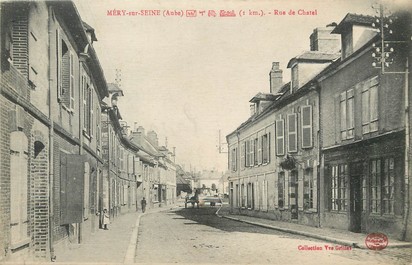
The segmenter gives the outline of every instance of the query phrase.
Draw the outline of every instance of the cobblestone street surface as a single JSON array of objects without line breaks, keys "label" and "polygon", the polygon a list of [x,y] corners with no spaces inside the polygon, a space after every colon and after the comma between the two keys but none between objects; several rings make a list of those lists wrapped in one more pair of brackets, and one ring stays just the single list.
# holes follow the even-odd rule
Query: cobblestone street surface
[{"label": "cobblestone street surface", "polygon": [[[135,261],[139,263],[211,263],[220,264],[224,263],[237,264],[295,264],[299,262],[305,262],[305,264],[411,264],[411,254],[409,248],[389,248],[382,251],[373,251],[365,249],[352,248],[338,244],[310,238],[303,236],[279,231],[224,218],[217,217],[215,213],[218,208],[210,207],[202,207],[198,209],[185,209],[181,207],[172,211],[155,213],[141,217]],[[334,247],[334,250],[327,250],[326,247]]]}]

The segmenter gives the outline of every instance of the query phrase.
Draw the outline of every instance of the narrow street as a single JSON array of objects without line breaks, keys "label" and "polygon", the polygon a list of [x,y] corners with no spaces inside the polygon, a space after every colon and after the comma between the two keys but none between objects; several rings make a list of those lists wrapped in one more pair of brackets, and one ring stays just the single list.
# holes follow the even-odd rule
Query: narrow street
[{"label": "narrow street", "polygon": [[[337,247],[331,243],[314,240],[304,237],[285,233],[217,217],[215,213],[218,207],[201,207],[200,209],[182,208],[150,214],[142,217],[140,223],[135,263],[193,263],[270,264],[294,264],[303,261],[307,264],[359,264],[363,263],[376,264],[410,264],[410,256],[408,249],[387,249],[377,252],[367,250],[355,249],[326,250],[325,245]],[[308,250],[313,247],[318,248],[322,246],[322,250]]]}]

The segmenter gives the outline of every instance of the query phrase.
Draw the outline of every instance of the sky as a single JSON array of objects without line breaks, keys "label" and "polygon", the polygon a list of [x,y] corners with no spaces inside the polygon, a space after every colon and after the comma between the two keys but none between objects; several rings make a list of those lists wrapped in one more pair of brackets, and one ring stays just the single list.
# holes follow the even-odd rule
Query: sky
[{"label": "sky", "polygon": [[[290,69],[286,68],[288,61],[303,51],[310,49],[309,38],[314,28],[325,26],[333,22],[339,23],[347,13],[374,14],[371,4],[377,1],[361,0],[266,0],[256,1],[170,0],[166,1],[132,0],[74,0],[82,19],[94,28],[98,41],[93,44],[105,74],[107,82],[114,82],[116,75],[116,69],[121,69],[121,86],[126,96],[119,99],[118,105],[124,121],[133,129],[135,123],[144,127],[146,131],[153,130],[157,132],[160,145],[166,145],[171,149],[176,146],[176,162],[185,166],[186,170],[214,169],[220,171],[227,171],[227,153],[219,153],[219,130],[222,144],[226,141],[225,136],[233,131],[250,116],[249,100],[259,92],[269,93],[269,73],[272,63],[278,61],[283,72],[283,82],[290,81]],[[160,10],[161,16],[108,16],[108,10],[124,10],[128,12],[144,10]],[[299,9],[307,11],[316,11],[317,15],[288,15],[291,10],[297,13]],[[220,10],[234,11],[237,17],[219,17]],[[183,17],[175,16],[164,16],[166,11],[183,11]],[[197,10],[197,17],[185,17],[186,10]],[[207,17],[208,9],[217,12],[217,17]],[[275,11],[285,11],[287,15],[274,15]],[[249,16],[250,11],[258,11],[259,16]],[[398,0],[402,4],[407,0]],[[206,11],[202,17],[200,11]]]}]

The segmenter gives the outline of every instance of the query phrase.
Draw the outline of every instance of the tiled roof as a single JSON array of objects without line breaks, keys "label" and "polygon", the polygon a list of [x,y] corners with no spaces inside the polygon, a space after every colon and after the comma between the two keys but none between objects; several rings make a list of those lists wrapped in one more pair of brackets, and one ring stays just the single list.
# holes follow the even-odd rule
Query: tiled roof
[{"label": "tiled roof", "polygon": [[120,92],[122,97],[123,95],[124,97],[123,91],[117,84],[113,83],[108,83],[108,91],[111,93]]},{"label": "tiled roof", "polygon": [[316,62],[322,61],[327,62],[335,60],[335,59],[340,57],[340,53],[329,53],[318,51],[306,51],[301,54],[295,57],[290,60],[286,68],[290,68],[295,61],[318,61]]},{"label": "tiled roof", "polygon": [[272,94],[268,93],[262,93],[260,92],[254,96],[249,102],[254,103],[262,100],[269,101],[274,101],[279,95]]},{"label": "tiled roof", "polygon": [[95,33],[95,29],[88,24],[84,21],[82,21],[86,32],[90,32],[92,36],[92,41],[97,41],[97,39]]},{"label": "tiled roof", "polygon": [[372,27],[372,23],[377,19],[372,16],[360,15],[358,14],[348,13],[343,19],[332,32],[332,34],[340,34],[344,28],[348,25],[361,25],[368,26]]}]

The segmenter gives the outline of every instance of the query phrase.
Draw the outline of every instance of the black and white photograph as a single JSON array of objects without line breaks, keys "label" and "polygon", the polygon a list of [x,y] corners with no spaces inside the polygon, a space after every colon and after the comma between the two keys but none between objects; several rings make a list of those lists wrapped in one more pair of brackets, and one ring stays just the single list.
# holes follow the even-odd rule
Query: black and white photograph
[{"label": "black and white photograph", "polygon": [[33,0],[0,0],[0,264],[334,264],[403,265],[412,264],[412,131],[412,3],[406,0]]}]

